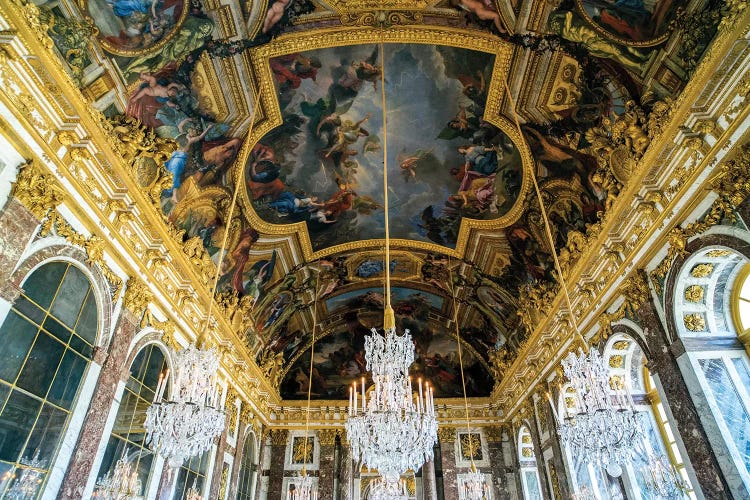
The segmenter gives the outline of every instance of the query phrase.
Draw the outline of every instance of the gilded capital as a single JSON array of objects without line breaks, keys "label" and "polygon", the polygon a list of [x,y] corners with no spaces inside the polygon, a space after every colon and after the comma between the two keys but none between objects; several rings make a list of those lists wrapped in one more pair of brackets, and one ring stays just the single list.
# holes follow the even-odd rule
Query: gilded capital
[{"label": "gilded capital", "polygon": [[456,438],[456,429],[449,427],[438,427],[438,439],[440,443],[453,443]]},{"label": "gilded capital", "polygon": [[50,209],[53,209],[63,201],[64,197],[64,192],[52,175],[43,172],[41,168],[34,161],[29,161],[21,167],[16,181],[13,185],[11,194],[15,197],[35,216],[40,220],[47,214]]},{"label": "gilded capital", "polygon": [[137,278],[132,277],[128,280],[126,289],[123,298],[123,305],[128,309],[137,315],[141,314],[153,298],[153,295],[147,285]]},{"label": "gilded capital", "polygon": [[288,431],[281,429],[274,429],[270,431],[270,435],[271,441],[274,446],[282,446],[286,444],[288,436]]}]

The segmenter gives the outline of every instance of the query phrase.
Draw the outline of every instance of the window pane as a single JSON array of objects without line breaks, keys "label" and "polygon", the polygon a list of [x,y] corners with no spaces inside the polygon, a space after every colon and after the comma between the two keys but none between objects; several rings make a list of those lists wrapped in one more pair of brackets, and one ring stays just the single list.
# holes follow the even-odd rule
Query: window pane
[{"label": "window pane", "polygon": [[67,343],[72,333],[72,331],[64,326],[59,322],[52,317],[53,316],[48,316],[46,320],[44,321],[43,328],[48,332],[57,338],[63,343]]},{"label": "window pane", "polygon": [[89,344],[94,345],[96,340],[96,336],[98,328],[98,318],[96,301],[93,292],[89,292],[88,296],[85,303],[76,327],[76,333],[86,340]]},{"label": "window pane", "polygon": [[48,400],[57,405],[66,409],[70,409],[88,363],[85,359],[79,356],[70,350],[67,350],[59,367],[58,372],[48,396]]},{"label": "window pane", "polygon": [[87,278],[80,270],[73,266],[70,266],[56,297],[50,311],[53,315],[62,321],[66,325],[72,328],[76,323],[84,300],[89,288],[89,282]]},{"label": "window pane", "polygon": [[525,470],[524,473],[526,482],[527,490],[527,498],[530,500],[542,500],[542,496],[538,479],[536,472],[533,470]]},{"label": "window pane", "polygon": [[0,379],[13,383],[17,376],[36,334],[37,327],[27,321],[16,313],[15,311],[11,310],[0,328],[0,372]]},{"label": "window pane", "polygon": [[750,467],[750,418],[737,393],[722,359],[700,359],[699,363],[704,373],[721,415],[731,435],[724,438],[731,438],[744,463],[746,469]]},{"label": "window pane", "polygon": [[63,433],[67,417],[66,413],[45,403],[40,414],[23,455],[23,459],[30,460],[37,457],[42,463],[42,467],[49,468],[51,465],[55,450],[58,442]]},{"label": "window pane", "polygon": [[45,396],[55,375],[59,363],[65,349],[65,347],[45,333],[40,332],[34,344],[22,371],[18,378],[17,385],[22,388],[32,393],[41,397]]},{"label": "window pane", "polygon": [[65,270],[69,264],[62,262],[52,262],[42,266],[31,275],[22,286],[25,295],[43,308],[48,308],[59,286]]},{"label": "window pane", "polygon": [[40,326],[46,315],[46,312],[34,304],[23,296],[20,296],[12,306],[23,315]]},{"label": "window pane", "polygon": [[9,394],[11,390],[10,386],[0,382],[0,410],[2,409]]},{"label": "window pane", "polygon": [[17,390],[13,390],[0,417],[0,453],[0,460],[14,462],[18,460],[29,433],[33,426],[41,405],[40,401]]}]

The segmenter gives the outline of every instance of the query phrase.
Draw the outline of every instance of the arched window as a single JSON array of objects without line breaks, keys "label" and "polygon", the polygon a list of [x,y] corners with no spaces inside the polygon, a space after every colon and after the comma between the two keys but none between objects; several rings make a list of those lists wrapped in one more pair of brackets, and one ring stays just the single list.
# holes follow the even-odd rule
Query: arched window
[{"label": "arched window", "polygon": [[528,428],[525,425],[520,428],[518,438],[518,452],[522,485],[524,500],[541,500],[543,499],[532,438]]},{"label": "arched window", "polygon": [[209,449],[200,455],[192,457],[183,464],[180,468],[176,481],[174,493],[172,498],[175,500],[185,499],[189,490],[193,489],[202,495],[206,493],[204,490],[205,486],[209,460],[212,450]]},{"label": "arched window", "polygon": [[142,349],[135,358],[130,368],[130,375],[127,381],[116,416],[114,425],[104,455],[98,475],[99,479],[109,473],[113,473],[118,460],[123,459],[132,465],[133,469],[138,471],[138,477],[141,483],[141,491],[134,493],[144,496],[149,489],[149,483],[152,478],[152,472],[154,457],[152,450],[145,443],[145,430],[144,426],[146,411],[153,400],[160,374],[166,371],[167,361],[162,351],[157,345],[151,344]]},{"label": "arched window", "polygon": [[673,314],[674,327],[685,348],[685,354],[678,358],[678,363],[688,385],[700,386],[701,391],[690,391],[697,407],[711,410],[698,412],[718,462],[734,496],[744,497],[750,494],[750,361],[747,355],[750,296],[749,270],[746,257],[728,248],[706,247],[690,256],[681,267],[675,280]]},{"label": "arched window", "polygon": [[254,488],[256,480],[257,470],[257,466],[254,461],[255,453],[255,435],[249,432],[245,438],[245,442],[243,446],[236,499],[239,500],[253,500],[254,496]]},{"label": "arched window", "polygon": [[0,328],[0,453],[0,498],[38,498],[42,490],[68,424],[77,395],[93,353],[98,327],[98,308],[90,282],[81,270],[67,262],[52,262],[43,265],[34,271],[23,284],[24,291],[16,301]]},{"label": "arched window", "polygon": [[[684,462],[676,444],[674,435],[657,392],[653,388],[653,381],[645,365],[645,356],[637,342],[629,335],[618,333],[610,337],[604,349],[603,358],[609,370],[609,382],[613,396],[626,385],[630,387],[635,411],[642,412],[643,438],[632,443],[636,453],[633,462],[623,467],[622,475],[616,477],[596,464],[582,463],[571,456],[569,450],[565,450],[568,462],[572,467],[574,488],[578,498],[593,498],[605,500],[617,500],[627,498],[652,498],[656,494],[649,489],[648,479],[656,459],[663,459],[664,467],[674,466],[679,474],[688,484],[687,498],[696,498],[687,478]],[[572,388],[564,387],[561,396],[561,402],[558,412],[561,418],[565,415],[575,413],[576,409]]]},{"label": "arched window", "polygon": [[[627,492],[628,498],[649,498],[655,494],[649,481],[652,471],[659,473],[656,469],[657,460],[666,467],[674,467],[679,475],[687,484],[687,491],[684,492],[687,498],[696,498],[687,475],[684,461],[676,443],[676,439],[668,420],[653,380],[646,366],[645,355],[636,341],[629,335],[619,333],[610,337],[604,351],[604,357],[609,369],[611,387],[616,390],[629,384],[635,409],[643,414],[644,436],[643,442],[633,443],[637,453],[634,462],[623,469],[622,484],[616,484]],[[611,490],[616,481],[611,481]]]}]

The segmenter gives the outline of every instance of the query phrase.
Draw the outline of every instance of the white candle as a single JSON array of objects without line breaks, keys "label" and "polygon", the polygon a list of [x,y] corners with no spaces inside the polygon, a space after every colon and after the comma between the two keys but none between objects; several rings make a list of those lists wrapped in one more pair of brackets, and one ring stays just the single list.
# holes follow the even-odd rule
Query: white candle
[{"label": "white candle", "polygon": [[163,382],[163,374],[160,373],[157,385],[155,390],[154,393],[153,403],[156,403],[157,401],[160,388]]},{"label": "white candle", "polygon": [[353,388],[349,387],[349,400],[348,411],[350,417],[352,414],[352,389]]},{"label": "white candle", "polygon": [[365,379],[366,378],[362,377],[361,385],[362,401],[362,411],[365,412],[366,410],[365,388]]},{"label": "white candle", "polygon": [[167,369],[164,375],[164,379],[159,392],[158,400],[160,403],[163,399],[163,395],[165,391],[167,385],[169,373],[169,369]]},{"label": "white candle", "polygon": [[353,384],[353,397],[354,395],[353,402],[354,402],[353,407],[354,408],[353,412],[356,416],[357,410],[357,399],[356,380]]}]

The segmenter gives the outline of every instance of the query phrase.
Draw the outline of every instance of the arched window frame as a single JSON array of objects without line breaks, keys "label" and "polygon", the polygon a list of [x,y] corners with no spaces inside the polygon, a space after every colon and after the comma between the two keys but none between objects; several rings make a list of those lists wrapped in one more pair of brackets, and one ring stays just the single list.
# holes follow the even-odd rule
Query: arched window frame
[{"label": "arched window frame", "polygon": [[[94,300],[97,313],[96,332],[92,346],[94,348],[100,347],[109,334],[113,306],[106,280],[97,267],[86,264],[86,255],[81,249],[69,244],[59,237],[49,237],[38,240],[29,246],[19,260],[9,280],[22,290],[31,276],[46,265],[58,262],[74,267],[83,274],[87,280]],[[101,369],[92,352],[85,368],[76,394],[71,405],[63,430],[62,437],[53,454],[40,493],[44,495],[55,495],[61,485],[83,424],[83,421]],[[4,322],[15,303],[2,310],[3,316],[0,323]]]},{"label": "arched window frame", "polygon": [[525,422],[519,427],[517,439],[517,452],[519,463],[519,470],[524,500],[542,500],[542,489],[541,480],[537,465],[536,454],[532,437],[529,427]]},{"label": "arched window frame", "polygon": [[[668,330],[674,340],[682,343],[684,354],[677,357],[677,363],[688,387],[694,404],[699,410],[699,417],[720,468],[733,495],[741,497],[750,495],[750,454],[740,451],[750,445],[750,359],[747,352],[748,337],[738,330],[734,299],[749,257],[746,253],[750,235],[747,231],[733,229],[732,236],[709,234],[688,244],[689,255],[674,264],[665,284],[671,291],[671,302],[666,303]],[[739,422],[730,428],[726,415],[738,417]],[[739,445],[734,441],[744,435],[744,444]],[[722,227],[714,227],[713,231],[720,231]]]},{"label": "arched window frame", "polygon": [[[241,454],[238,461],[239,466],[238,470],[236,500],[255,500],[257,489],[259,470],[259,445],[256,434],[252,427],[248,425],[244,435],[244,438],[241,449]],[[249,490],[246,494],[243,488],[247,483]],[[250,468],[249,478],[246,471],[246,467]],[[248,445],[252,447],[248,451]]]}]

